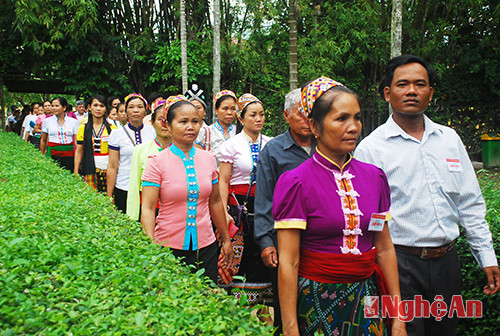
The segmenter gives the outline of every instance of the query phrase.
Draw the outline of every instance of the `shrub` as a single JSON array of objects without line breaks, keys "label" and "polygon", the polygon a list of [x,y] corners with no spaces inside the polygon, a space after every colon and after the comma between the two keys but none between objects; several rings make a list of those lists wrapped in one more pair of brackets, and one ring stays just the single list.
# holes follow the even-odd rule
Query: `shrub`
[{"label": "shrub", "polygon": [[[460,319],[458,329],[458,335],[474,335],[489,334],[496,335],[500,330],[500,307],[498,293],[492,296],[483,295],[483,288],[487,281],[483,270],[478,265],[471,253],[465,238],[465,234],[462,229],[461,235],[458,240],[457,249],[459,254],[462,267],[462,275],[463,279],[462,294],[465,300],[481,300],[483,305],[483,318],[479,319]],[[500,174],[481,170],[478,175],[482,191],[487,207],[486,219],[488,223],[493,236],[493,242],[495,250],[497,256],[500,255],[500,243],[498,238],[500,231]]]},{"label": "shrub", "polygon": [[199,274],[191,274],[187,268],[180,265],[167,249],[151,243],[141,230],[140,225],[118,212],[105,196],[98,194],[68,172],[61,169],[15,135],[0,132],[0,329],[3,335],[59,335],[63,334],[84,335],[134,335],[151,334],[174,335],[268,335],[272,330],[251,317],[251,311],[240,307],[237,300],[212,288]]}]

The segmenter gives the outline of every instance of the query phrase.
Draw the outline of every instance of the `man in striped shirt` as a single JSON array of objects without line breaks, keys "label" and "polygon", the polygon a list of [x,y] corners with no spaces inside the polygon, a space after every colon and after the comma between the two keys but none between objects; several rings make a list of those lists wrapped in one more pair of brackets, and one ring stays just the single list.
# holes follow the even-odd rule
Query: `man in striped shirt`
[{"label": "man in striped shirt", "polygon": [[[432,302],[442,297],[449,307],[453,295],[460,295],[461,289],[460,263],[454,246],[459,233],[459,223],[464,228],[472,253],[487,276],[488,283],[484,288],[484,294],[492,295],[500,289],[500,273],[492,241],[492,236],[485,218],[486,207],[472,165],[462,142],[453,129],[432,122],[424,113],[433,96],[433,70],[420,58],[409,54],[393,58],[387,65],[385,76],[380,88],[384,98],[391,105],[393,112],[385,124],[381,125],[360,143],[355,152],[356,159],[377,165],[386,172],[391,189],[391,214],[393,219],[389,221],[389,227],[397,254],[402,300],[414,300],[418,294],[424,299]],[[417,318],[407,324],[408,335],[456,335],[457,318],[444,318],[440,321],[432,318]]]}]

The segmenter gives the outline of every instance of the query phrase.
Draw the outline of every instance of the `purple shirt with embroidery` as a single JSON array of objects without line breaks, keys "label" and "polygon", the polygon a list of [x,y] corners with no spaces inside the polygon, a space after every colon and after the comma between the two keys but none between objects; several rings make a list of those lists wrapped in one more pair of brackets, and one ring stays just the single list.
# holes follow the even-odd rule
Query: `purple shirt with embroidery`
[{"label": "purple shirt with embroidery", "polygon": [[273,204],[273,214],[276,229],[300,229],[304,230],[301,234],[301,248],[314,252],[341,254],[346,253],[359,254],[369,251],[373,246],[373,232],[368,230],[371,216],[375,213],[384,213],[389,211],[390,203],[390,190],[385,173],[380,169],[373,165],[362,162],[352,158],[345,164],[342,170],[316,150],[313,156],[295,169],[284,173],[279,179],[275,188]]}]

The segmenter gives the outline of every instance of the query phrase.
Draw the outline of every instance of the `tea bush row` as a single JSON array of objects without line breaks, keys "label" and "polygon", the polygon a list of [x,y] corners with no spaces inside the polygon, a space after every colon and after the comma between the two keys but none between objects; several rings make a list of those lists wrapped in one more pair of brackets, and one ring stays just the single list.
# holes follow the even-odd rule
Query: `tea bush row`
[{"label": "tea bush row", "polygon": [[118,212],[106,197],[95,192],[68,172],[61,169],[15,135],[0,132],[0,330],[3,335],[244,335],[271,335],[271,330],[252,317],[250,311],[240,307],[238,301],[211,288],[199,275],[192,274],[173,257],[168,250],[151,243],[141,230],[140,225]]},{"label": "tea bush row", "polygon": [[[462,268],[462,294],[465,300],[481,300],[483,307],[483,317],[474,319],[459,319],[458,335],[485,335],[487,334],[496,335],[500,333],[500,293],[490,296],[483,295],[483,288],[487,281],[484,272],[479,267],[471,253],[465,238],[465,233],[461,229],[461,235],[458,240],[457,247]],[[497,257],[500,256],[500,241],[499,237],[500,231],[500,169],[495,171],[482,170],[478,172],[480,185],[487,207],[486,219],[492,233],[494,246]]]}]

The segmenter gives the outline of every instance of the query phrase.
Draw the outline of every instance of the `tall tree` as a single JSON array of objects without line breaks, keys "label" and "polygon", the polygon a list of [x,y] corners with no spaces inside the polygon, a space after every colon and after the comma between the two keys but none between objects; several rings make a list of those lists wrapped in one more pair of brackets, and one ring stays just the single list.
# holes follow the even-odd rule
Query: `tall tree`
[{"label": "tall tree", "polygon": [[[220,91],[221,66],[220,43],[220,0],[213,0],[213,6],[214,8],[213,13],[214,17],[213,18],[213,95]],[[213,117],[215,119],[215,113]]]},{"label": "tall tree", "polygon": [[186,28],[186,19],[185,4],[185,0],[180,0],[180,32],[181,54],[182,80],[182,93],[187,92],[188,88],[188,79],[187,58],[187,51]]},{"label": "tall tree", "polygon": [[297,0],[289,0],[289,25],[290,33],[289,62],[290,90],[295,90],[298,86],[298,81],[297,72],[298,68],[297,59],[297,20],[296,16],[297,8]]},{"label": "tall tree", "polygon": [[392,3],[393,9],[392,7],[391,34],[391,58],[398,56],[402,54],[402,0],[393,0]]}]

